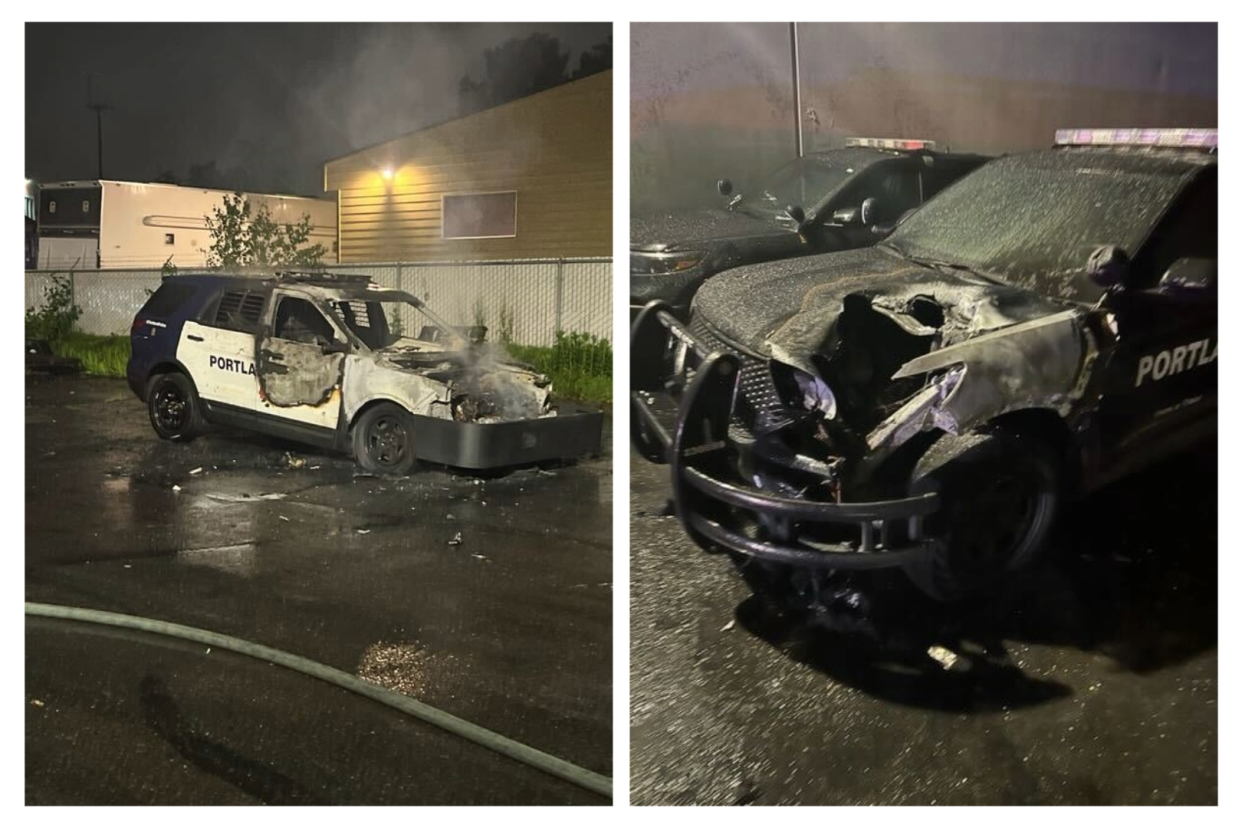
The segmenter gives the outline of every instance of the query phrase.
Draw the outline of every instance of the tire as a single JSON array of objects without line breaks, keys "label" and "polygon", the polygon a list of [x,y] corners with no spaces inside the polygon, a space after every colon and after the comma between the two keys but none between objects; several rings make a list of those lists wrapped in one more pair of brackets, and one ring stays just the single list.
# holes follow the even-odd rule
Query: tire
[{"label": "tire", "polygon": [[404,476],[410,473],[416,462],[414,426],[413,419],[406,410],[394,403],[382,402],[368,409],[357,419],[352,430],[352,441],[355,460],[366,472],[385,476]]},{"label": "tire", "polygon": [[161,439],[186,443],[202,432],[203,423],[200,404],[193,384],[185,374],[173,372],[160,374],[151,379],[147,392],[148,413],[153,428]]},{"label": "tire", "polygon": [[1008,429],[997,428],[958,436],[945,435],[931,445],[915,466],[909,485],[910,494],[937,492],[941,497],[940,510],[924,524],[927,535],[937,541],[934,552],[905,568],[906,575],[923,592],[935,601],[947,602],[981,595],[999,588],[1011,575],[1032,565],[1044,547],[1058,512],[1061,493],[1059,466],[1051,449],[1040,439]]}]

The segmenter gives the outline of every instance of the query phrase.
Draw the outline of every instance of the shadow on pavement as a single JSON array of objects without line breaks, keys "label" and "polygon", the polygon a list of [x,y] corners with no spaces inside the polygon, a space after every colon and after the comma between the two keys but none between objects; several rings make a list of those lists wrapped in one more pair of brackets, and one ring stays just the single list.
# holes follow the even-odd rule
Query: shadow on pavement
[{"label": "shadow on pavement", "polygon": [[875,697],[914,707],[957,712],[983,712],[1029,707],[1073,695],[1069,684],[1028,675],[1005,642],[1070,647],[1107,656],[1122,670],[1144,675],[1184,662],[1215,647],[1217,638],[1217,449],[1216,445],[1164,462],[1067,508],[1043,568],[1025,575],[1003,593],[967,603],[939,605],[923,597],[897,573],[855,575],[836,583],[831,608],[798,617],[775,611],[752,595],[735,609],[741,626],[794,659]]},{"label": "shadow on pavement", "polygon": [[267,804],[276,805],[315,805],[332,804],[283,774],[262,763],[244,756],[199,732],[171,695],[163,680],[148,674],[140,681],[139,698],[146,723],[154,732],[167,742],[189,763]]}]

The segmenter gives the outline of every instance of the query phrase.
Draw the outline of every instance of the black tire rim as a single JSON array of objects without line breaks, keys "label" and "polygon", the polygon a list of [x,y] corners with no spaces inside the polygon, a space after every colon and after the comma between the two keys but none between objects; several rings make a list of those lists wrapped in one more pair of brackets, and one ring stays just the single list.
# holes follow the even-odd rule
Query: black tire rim
[{"label": "black tire rim", "polygon": [[178,433],[184,429],[189,417],[189,400],[179,387],[169,381],[161,384],[155,391],[152,409],[157,424],[166,433]]},{"label": "black tire rim", "polygon": [[409,439],[406,427],[397,415],[386,414],[378,417],[371,423],[367,431],[366,448],[369,458],[377,465],[390,468],[398,465],[406,458]]},{"label": "black tire rim", "polygon": [[974,492],[968,509],[957,515],[949,537],[951,565],[954,571],[969,578],[993,575],[1006,569],[1030,535],[1042,513],[1042,491],[1028,478],[1005,474],[996,479],[985,490]]}]

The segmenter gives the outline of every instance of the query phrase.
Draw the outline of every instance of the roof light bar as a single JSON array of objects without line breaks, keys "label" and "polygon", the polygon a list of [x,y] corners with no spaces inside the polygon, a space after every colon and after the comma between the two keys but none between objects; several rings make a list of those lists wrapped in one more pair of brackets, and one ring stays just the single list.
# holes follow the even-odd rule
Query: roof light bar
[{"label": "roof light bar", "polygon": [[1181,147],[1213,149],[1217,147],[1218,133],[1216,129],[1187,128],[1177,129],[1061,129],[1056,131],[1054,145],[1059,146],[1136,146]]},{"label": "roof light bar", "polygon": [[918,139],[895,139],[851,137],[846,139],[846,147],[866,147],[895,150],[934,150],[936,145],[934,141]]}]

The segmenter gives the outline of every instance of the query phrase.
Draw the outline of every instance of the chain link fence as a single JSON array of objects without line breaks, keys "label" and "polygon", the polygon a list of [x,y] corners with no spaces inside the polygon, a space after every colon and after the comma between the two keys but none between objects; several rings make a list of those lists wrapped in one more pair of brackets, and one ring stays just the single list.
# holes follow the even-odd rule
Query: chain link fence
[{"label": "chain link fence", "polygon": [[[532,346],[552,346],[558,331],[588,333],[605,340],[612,341],[612,264],[609,258],[577,259],[353,264],[324,266],[327,272],[365,274],[378,284],[406,291],[425,301],[433,311],[450,323],[464,325],[485,325],[489,328],[488,338]],[[161,281],[161,270],[26,271],[26,308],[42,306],[46,292],[57,276],[70,279],[75,303],[83,310],[77,328],[89,334],[128,334],[134,315]]]}]

